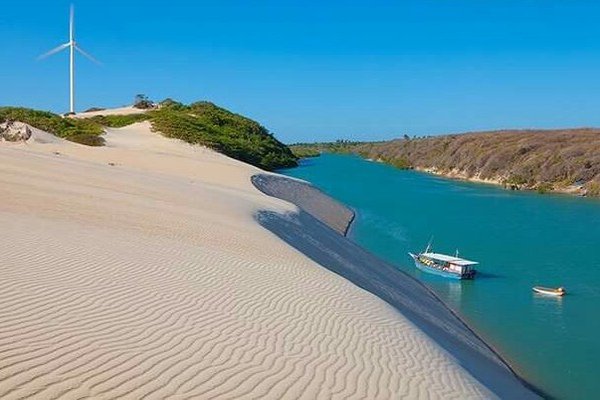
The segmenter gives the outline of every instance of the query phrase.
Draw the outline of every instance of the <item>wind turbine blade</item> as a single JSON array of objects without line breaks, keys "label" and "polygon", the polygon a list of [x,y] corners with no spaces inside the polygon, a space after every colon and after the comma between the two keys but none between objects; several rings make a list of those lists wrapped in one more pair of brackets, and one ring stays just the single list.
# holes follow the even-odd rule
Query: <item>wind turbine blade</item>
[{"label": "wind turbine blade", "polygon": [[75,45],[75,49],[83,55],[95,63],[99,65],[101,65],[103,64],[94,58],[94,57],[87,53],[79,47],[80,46]]},{"label": "wind turbine blade", "polygon": [[37,60],[41,60],[50,56],[61,51],[62,50],[68,47],[69,47],[70,43],[65,43],[41,55],[37,58]]}]

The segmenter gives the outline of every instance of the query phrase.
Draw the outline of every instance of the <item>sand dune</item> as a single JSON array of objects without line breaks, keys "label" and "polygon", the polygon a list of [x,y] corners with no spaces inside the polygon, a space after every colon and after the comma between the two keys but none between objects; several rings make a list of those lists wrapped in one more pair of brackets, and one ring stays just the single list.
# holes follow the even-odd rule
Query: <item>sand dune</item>
[{"label": "sand dune", "polygon": [[118,108],[112,108],[94,111],[84,112],[79,113],[69,116],[72,118],[88,118],[100,115],[116,115],[139,114],[144,113],[148,110],[136,108],[132,106],[125,106]]},{"label": "sand dune", "polygon": [[148,124],[143,123],[108,131],[106,148],[91,148],[49,137],[37,131],[27,144],[13,144],[0,147],[0,234],[4,240],[0,251],[0,399],[107,398],[217,398],[221,399],[256,398],[490,398],[494,395],[465,371],[448,352],[385,302],[317,264],[258,224],[254,217],[261,209],[279,213],[296,212],[295,206],[260,193],[249,181],[257,169],[202,148],[170,140],[150,132]]}]

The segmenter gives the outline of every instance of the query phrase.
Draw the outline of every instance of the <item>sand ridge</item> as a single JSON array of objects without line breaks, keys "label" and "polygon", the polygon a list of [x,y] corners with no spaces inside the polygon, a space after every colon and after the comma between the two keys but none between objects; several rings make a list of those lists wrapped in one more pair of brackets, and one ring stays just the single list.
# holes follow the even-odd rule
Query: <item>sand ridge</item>
[{"label": "sand ridge", "polygon": [[109,115],[123,115],[140,114],[144,113],[148,111],[148,109],[142,109],[131,106],[122,106],[124,107],[102,109],[94,111],[89,111],[77,113],[69,116],[69,118],[88,118],[96,116]]},{"label": "sand ridge", "polygon": [[148,122],[107,131],[107,147],[92,148],[46,137],[38,131],[28,143],[0,147],[0,235],[5,239],[0,251],[0,399],[38,398],[232,398],[488,398],[495,397],[460,366],[447,352],[388,304],[314,262],[259,225],[254,218],[259,209],[282,213],[298,211],[294,205],[261,194],[249,181],[257,169],[203,148],[170,140],[150,131]]}]

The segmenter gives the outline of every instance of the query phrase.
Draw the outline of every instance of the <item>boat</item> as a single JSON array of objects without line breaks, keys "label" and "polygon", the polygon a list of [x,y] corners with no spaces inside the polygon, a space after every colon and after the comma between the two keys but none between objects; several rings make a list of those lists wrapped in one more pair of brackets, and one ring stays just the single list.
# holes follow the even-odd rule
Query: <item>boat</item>
[{"label": "boat", "polygon": [[546,295],[557,296],[562,296],[566,294],[566,290],[562,287],[556,288],[550,288],[538,286],[535,286],[532,288],[534,292]]},{"label": "boat", "polygon": [[458,257],[458,251],[456,252],[456,256],[452,256],[433,252],[430,251],[431,245],[430,243],[424,251],[418,254],[408,253],[413,258],[416,267],[422,271],[453,279],[473,279],[477,271],[473,267],[479,263]]}]

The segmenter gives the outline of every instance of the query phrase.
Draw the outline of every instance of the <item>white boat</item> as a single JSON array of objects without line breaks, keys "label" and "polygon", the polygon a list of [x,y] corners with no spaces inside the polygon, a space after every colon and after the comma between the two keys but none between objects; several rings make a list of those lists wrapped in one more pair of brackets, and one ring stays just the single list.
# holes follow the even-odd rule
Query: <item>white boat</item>
[{"label": "white boat", "polygon": [[418,254],[408,253],[414,261],[417,268],[423,271],[427,272],[448,278],[457,279],[473,279],[476,273],[474,266],[478,264],[477,262],[464,259],[458,257],[458,250],[456,256],[451,256],[439,253],[430,252],[431,246],[431,242],[427,247],[425,251]]},{"label": "white boat", "polygon": [[550,288],[538,286],[535,286],[532,288],[534,292],[546,295],[557,296],[562,296],[566,294],[566,290],[562,287],[556,288]]}]

